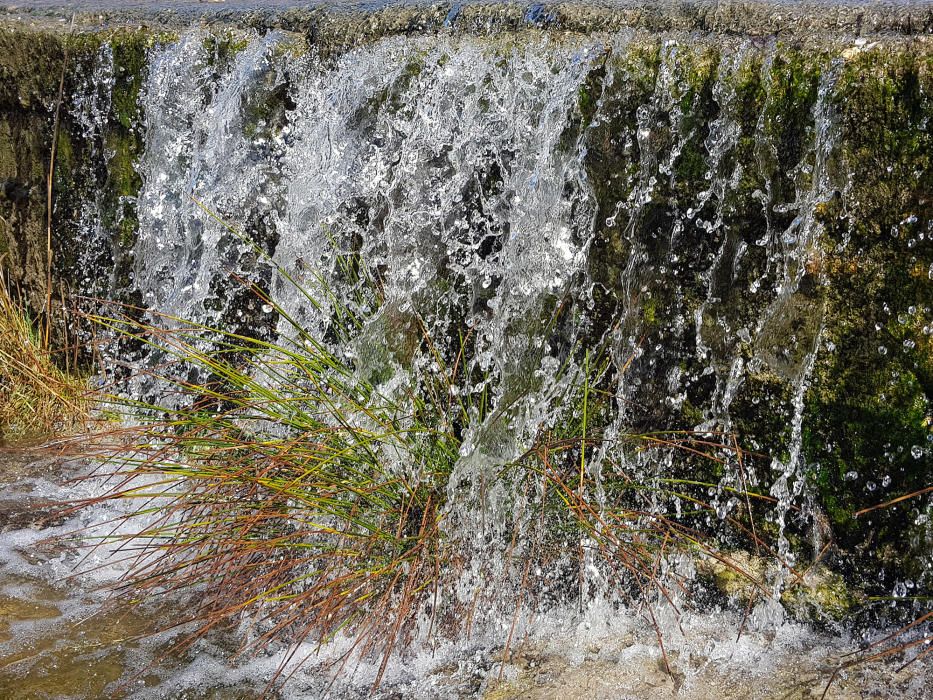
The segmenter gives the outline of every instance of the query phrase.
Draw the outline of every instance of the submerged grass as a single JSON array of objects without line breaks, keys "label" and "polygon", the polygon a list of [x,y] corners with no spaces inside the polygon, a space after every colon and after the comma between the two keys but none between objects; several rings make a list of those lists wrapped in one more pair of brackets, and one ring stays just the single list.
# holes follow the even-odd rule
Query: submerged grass
[{"label": "submerged grass", "polygon": [[[168,626],[187,627],[181,645],[191,644],[214,629],[245,625],[243,654],[290,644],[283,672],[302,642],[324,643],[342,636],[340,667],[355,656],[380,659],[373,687],[379,685],[391,655],[412,641],[468,634],[481,618],[511,619],[502,657],[507,660],[521,616],[605,593],[638,603],[665,645],[652,605],[662,599],[676,608],[690,582],[664,566],[671,553],[684,550],[716,559],[750,580],[767,596],[766,586],[719,550],[699,523],[716,510],[700,496],[714,485],[659,478],[647,485],[628,473],[621,459],[603,458],[606,478],[593,478],[588,469],[596,454],[665,449],[719,460],[726,441],[684,432],[610,436],[597,408],[609,400],[610,361],[600,350],[584,351],[579,366],[565,363],[560,394],[551,397],[559,417],[542,428],[520,455],[506,460],[470,462],[484,431],[507,430],[521,390],[492,409],[486,381],[470,362],[471,328],[461,330],[459,347],[447,358],[417,316],[411,324],[415,344],[429,361],[407,369],[405,381],[379,386],[365,378],[350,355],[319,339],[256,285],[250,289],[280,320],[274,341],[133,308],[92,316],[93,321],[116,337],[149,347],[155,365],[129,379],[133,388],[106,398],[107,411],[124,414],[126,425],[92,441],[110,485],[109,493],[78,505],[117,500],[132,504],[104,541],[124,554],[129,568],[121,589],[133,601],[170,592],[190,595],[190,602]],[[320,279],[321,300],[278,269],[304,298],[336,319],[336,336],[344,342],[367,321],[339,303]],[[752,527],[752,501],[770,497],[742,492],[748,511],[730,522],[757,547],[766,548]],[[684,504],[675,516],[657,505],[667,498]],[[356,260],[343,271],[359,280],[367,274]],[[591,567],[599,571],[601,591],[587,581]],[[498,494],[498,512],[489,510],[490,494]],[[147,400],[139,399],[139,386],[147,386]],[[498,527],[480,526],[488,519],[498,519]]]},{"label": "submerged grass", "polygon": [[0,444],[14,444],[40,440],[47,437],[83,430],[89,414],[88,386],[85,379],[59,367],[57,353],[52,349],[47,328],[49,321],[40,324],[29,311],[27,305],[10,291],[5,274],[0,266]]}]

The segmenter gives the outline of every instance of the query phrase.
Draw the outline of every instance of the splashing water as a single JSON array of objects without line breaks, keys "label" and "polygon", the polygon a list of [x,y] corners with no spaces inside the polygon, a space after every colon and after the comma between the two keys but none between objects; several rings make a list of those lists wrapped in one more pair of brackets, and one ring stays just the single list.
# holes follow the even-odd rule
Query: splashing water
[{"label": "splashing water", "polygon": [[[491,410],[465,430],[458,464],[449,480],[449,521],[453,530],[479,528],[480,542],[502,537],[515,497],[481,488],[490,469],[519,455],[556,415],[553,402],[567,387],[555,374],[580,336],[582,318],[556,336],[546,332],[547,321],[564,300],[588,303],[587,258],[597,206],[587,167],[587,131],[572,128],[581,89],[605,49],[600,42],[543,40],[505,45],[462,39],[389,39],[345,53],[329,65],[295,49],[296,38],[274,33],[252,40],[222,64],[204,34],[195,32],[153,53],[142,99],[146,137],[134,282],[148,305],[171,316],[218,325],[235,316],[272,319],[271,309],[244,306],[227,280],[231,274],[271,285],[285,312],[327,343],[336,304],[369,319],[350,341],[333,347],[388,390],[432,358],[413,349],[413,332],[453,344],[458,328],[469,327],[476,345],[464,395],[491,388]],[[745,243],[723,218],[744,166],[733,156],[741,132],[736,77],[753,54],[747,43],[723,50],[711,92],[720,112],[705,131],[706,185],[680,207],[671,240],[691,221],[720,244],[704,274],[706,298],[695,310],[696,356],[717,381],[702,430],[731,432],[730,404],[746,373],[741,343],[755,345],[797,289],[817,231],[813,209],[832,192],[826,165],[834,144],[827,103],[832,84],[827,72],[814,105],[815,136],[798,169],[814,170],[793,201],[774,207],[797,215],[768,245],[768,259],[777,261],[771,302],[739,329],[718,296],[718,280],[742,267]],[[626,237],[635,243],[624,264],[622,318],[633,319],[649,253],[638,240],[663,178],[677,182],[676,164],[698,128],[688,123],[682,46],[672,39],[664,45],[653,94],[628,127],[641,155],[630,197],[615,216],[627,215]],[[780,557],[789,557],[783,519],[803,489],[799,465],[802,394],[816,347],[813,343],[793,381],[790,458],[774,465]],[[313,305],[251,253],[252,249],[209,212],[241,228],[292,281],[327,292]],[[612,430],[619,435],[629,423],[627,386],[641,382],[637,372],[623,373]],[[378,295],[365,279],[348,280],[342,263],[354,255],[380,274]],[[655,453],[626,462],[646,479],[663,475],[665,457]],[[619,324],[617,363],[641,352],[630,324]],[[261,115],[262,104],[285,92],[284,111]],[[600,490],[600,459],[587,465]],[[624,55],[629,38],[621,36],[611,50]]]},{"label": "splashing water", "polygon": [[[784,618],[780,600],[796,560],[787,529],[811,522],[803,447],[805,393],[821,346],[823,313],[810,290],[819,280],[820,207],[846,186],[833,167],[838,138],[833,100],[839,62],[823,65],[795,163],[785,164],[778,121],[780,47],[738,40],[698,51],[684,37],[664,38],[652,53],[633,35],[556,37],[543,33],[486,39],[453,35],[387,38],[323,58],[296,35],[278,31],[227,44],[199,29],[151,50],[140,100],[144,149],[136,168],[143,183],[134,201],[140,225],[132,251],[131,290],[155,313],[270,340],[288,335],[292,320],[386,396],[400,397],[443,363],[465,365],[449,392],[471,399],[444,498],[445,533],[470,553],[454,587],[440,593],[463,609],[476,605],[476,589],[492,580],[519,589],[505,608],[478,612],[475,641],[431,642],[427,615],[419,620],[417,664],[433,668],[433,653],[472,669],[500,653],[502,633],[540,643],[564,625],[573,628],[573,652],[606,660],[587,648],[624,630],[645,640],[598,549],[620,480],[645,487],[639,524],[692,506],[671,484],[697,477],[682,448],[658,441],[634,450],[625,441],[656,421],[660,430],[695,434],[716,450],[722,466],[707,486],[712,515],[697,526],[725,532],[745,506],[738,494],[754,487],[767,494],[777,540],[766,577],[772,597],[736,624],[797,651],[806,633]],[[581,410],[601,413],[602,426],[592,448],[579,440],[579,494],[592,499],[597,526],[547,571],[530,573],[551,587],[525,605],[512,533],[531,531],[537,483],[496,481],[496,469],[517,459],[568,418],[565,400],[578,386],[609,379]],[[739,449],[737,406],[756,402],[751,385],[780,384],[769,410],[785,418],[775,444]],[[87,137],[99,140],[114,63],[106,49],[74,112]],[[755,648],[721,639],[703,647],[688,633],[671,646],[698,678],[714,659],[755,657]],[[651,595],[651,615],[666,634],[678,637],[682,596],[665,590]],[[81,219],[94,240],[85,262],[99,266],[106,233],[94,201]],[[664,581],[696,581],[699,561],[671,555],[658,570]],[[386,450],[387,471],[416,484],[422,467],[402,449]],[[383,674],[362,664],[346,696]],[[126,390],[138,396],[155,391],[151,378],[139,377]],[[598,373],[591,372],[589,346],[608,349]],[[317,666],[295,683],[321,690]],[[388,683],[410,688],[403,668],[391,668]],[[324,659],[337,659],[350,642],[339,638]],[[250,285],[267,291],[276,307],[247,292]],[[708,620],[690,618],[687,630],[704,630]],[[748,97],[751,81],[761,89],[756,103]],[[153,352],[141,364],[156,365],[163,358]]]}]

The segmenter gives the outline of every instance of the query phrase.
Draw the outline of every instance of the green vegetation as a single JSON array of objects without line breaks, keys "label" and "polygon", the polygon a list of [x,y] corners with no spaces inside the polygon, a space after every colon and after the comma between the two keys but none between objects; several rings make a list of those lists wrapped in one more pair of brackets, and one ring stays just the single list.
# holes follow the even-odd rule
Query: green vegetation
[{"label": "green vegetation", "polygon": [[[565,391],[552,399],[561,417],[532,440],[517,458],[498,461],[484,450],[512,430],[513,409],[535,385],[513,387],[493,410],[487,382],[471,390],[471,332],[464,327],[454,357],[448,357],[417,316],[377,321],[391,347],[382,363],[407,363],[406,381],[388,386],[316,338],[259,288],[250,290],[278,316],[286,331],[274,342],[158,315],[151,324],[120,314],[93,317],[98,324],[148,344],[161,360],[155,373],[162,399],[144,403],[112,397],[110,410],[130,414],[138,426],[117,431],[108,457],[121,485],[106,497],[143,504],[126,518],[130,533],[118,537],[141,552],[129,574],[127,595],[134,600],[166,590],[198,590],[184,618],[200,625],[190,642],[213,628],[252,614],[257,621],[256,648],[280,641],[327,640],[343,632],[355,636],[355,649],[388,657],[413,634],[420,615],[432,618],[430,636],[462,633],[484,609],[509,610],[516,616],[547,605],[545,590],[571,585],[562,598],[584,595],[571,589],[585,558],[592,558],[621,595],[670,597],[669,586],[684,582],[661,574],[661,559],[674,550],[703,552],[729,567],[731,561],[697,525],[713,509],[702,498],[712,484],[662,478],[650,485],[632,478],[618,456],[602,463],[613,475],[597,482],[591,472],[609,420],[611,363],[598,350],[578,354],[579,368],[564,365]],[[336,338],[347,347],[369,321],[344,308],[321,280],[307,289],[277,269],[310,304],[331,310]],[[674,449],[705,456],[712,446],[690,433],[619,435],[617,455]],[[449,595],[464,569],[486,571],[467,600]],[[485,518],[502,518],[503,532],[477,547],[475,527]],[[347,261],[344,273],[379,290],[376,274],[356,259]],[[674,498],[684,505],[676,515],[656,508],[657,498]],[[767,546],[746,525],[734,518],[730,522],[758,545]],[[498,514],[489,509],[489,493],[501,503]],[[767,497],[741,493],[747,503]]]},{"label": "green vegetation", "polygon": [[933,345],[931,341],[933,285],[929,272],[933,259],[933,161],[933,142],[928,123],[933,112],[933,57],[911,44],[896,51],[877,48],[852,54],[841,68],[834,103],[842,133],[839,167],[845,171],[848,188],[819,211],[827,236],[823,273],[827,276],[828,316],[831,320],[824,337],[834,348],[821,356],[807,400],[805,447],[819,493],[854,580],[872,596],[888,595],[895,582],[908,580],[929,591],[931,530],[924,522],[932,515],[929,500],[915,499],[857,518],[854,513],[899,495],[915,492],[933,483]]}]

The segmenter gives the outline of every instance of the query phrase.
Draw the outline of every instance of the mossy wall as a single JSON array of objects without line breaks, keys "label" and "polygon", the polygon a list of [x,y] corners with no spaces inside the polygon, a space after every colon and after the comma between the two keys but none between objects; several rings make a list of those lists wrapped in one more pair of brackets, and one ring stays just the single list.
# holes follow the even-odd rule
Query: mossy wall
[{"label": "mossy wall", "polygon": [[[589,266],[596,288],[596,337],[613,323],[626,323],[639,348],[630,371],[638,378],[627,398],[635,405],[636,429],[690,429],[700,425],[733,428],[750,452],[744,466],[766,485],[791,457],[795,396],[802,382],[802,460],[817,514],[814,520],[790,521],[787,533],[795,549],[808,560],[821,555],[870,595],[884,598],[901,581],[911,596],[931,584],[931,500],[926,494],[855,517],[858,511],[933,485],[933,414],[931,376],[933,317],[933,174],[930,169],[933,86],[931,44],[924,40],[849,44],[777,39],[766,45],[670,41],[640,38],[596,67],[580,94],[578,119],[587,128],[588,170],[599,206]],[[723,386],[737,356],[745,376],[725,403]],[[793,254],[788,232],[799,236],[806,226],[816,235],[811,247]],[[688,463],[682,475],[716,480],[723,472]],[[727,151],[713,155],[725,118],[734,130]],[[676,403],[656,400],[672,395],[672,370],[678,372]],[[638,200],[650,180],[651,197]],[[727,181],[718,191],[710,185],[719,178]],[[739,52],[739,63],[723,62]]]},{"label": "mossy wall", "polygon": [[[52,188],[51,245],[52,250],[53,296],[60,299],[63,293],[106,294],[121,286],[128,287],[126,268],[136,231],[135,198],[141,183],[135,167],[143,144],[142,117],[137,99],[145,75],[147,50],[172,35],[139,29],[76,33],[37,31],[14,26],[0,28],[0,180],[12,195],[0,200],[0,215],[5,220],[0,235],[0,251],[6,252],[11,283],[22,289],[35,311],[42,311],[47,290],[48,238],[47,200],[49,188],[48,176],[54,141],[55,155]],[[84,212],[91,206],[98,210],[106,244],[90,252]]]},{"label": "mossy wall", "polygon": [[[870,594],[885,595],[900,581],[929,590],[933,568],[930,494],[855,517],[858,511],[933,485],[933,310],[933,137],[933,44],[925,37],[891,36],[856,42],[853,37],[666,33],[657,30],[605,34],[606,51],[593,62],[568,123],[564,144],[582,143],[597,214],[586,274],[594,290],[587,331],[594,344],[615,328],[621,353],[632,352],[627,398],[632,430],[728,430],[745,448],[743,467],[764,492],[786,463],[796,459],[800,467],[794,475],[817,516],[789,519],[787,534],[802,559],[821,557]],[[139,101],[150,49],[173,35],[148,29],[64,32],[13,27],[0,30],[0,250],[15,282],[40,310],[45,296],[46,182],[59,87],[65,76],[53,184],[53,265],[57,290],[114,296],[129,292],[145,124]],[[286,120],[287,90],[278,90],[247,106],[246,128],[261,131]],[[244,45],[239,35],[219,31],[212,37],[218,69]],[[729,472],[686,460],[677,475],[716,482]],[[100,213],[93,251],[81,223],[87,206]],[[91,122],[81,117],[90,104],[100,113]],[[391,95],[372,109],[393,109]],[[729,384],[737,365],[743,380]],[[793,435],[798,413],[802,435]],[[533,31],[515,40],[536,40]]]},{"label": "mossy wall", "polygon": [[833,348],[821,354],[807,398],[806,445],[814,480],[845,556],[876,592],[890,590],[899,581],[930,586],[933,559],[930,497],[915,497],[897,505],[854,517],[859,510],[933,485],[933,211],[933,131],[933,58],[926,44],[907,44],[896,51],[877,49],[856,53],[845,62],[834,97],[842,133],[838,167],[847,175],[844,192],[820,212],[825,228],[823,267],[828,321],[824,341]]}]

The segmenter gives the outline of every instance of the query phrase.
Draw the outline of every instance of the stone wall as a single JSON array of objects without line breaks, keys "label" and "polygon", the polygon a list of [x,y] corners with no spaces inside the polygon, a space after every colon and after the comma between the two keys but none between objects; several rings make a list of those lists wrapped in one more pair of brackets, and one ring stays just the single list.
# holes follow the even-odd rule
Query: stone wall
[{"label": "stone wall", "polygon": [[[933,50],[930,5],[775,5],[767,3],[694,3],[661,12],[641,3],[596,10],[586,5],[415,7],[365,14],[317,10],[237,13],[236,8],[194,18],[214,24],[209,40],[219,63],[239,49],[244,26],[297,31],[324,61],[356,43],[395,33],[456,32],[567,38],[572,32],[605,33],[608,48],[618,32],[630,32],[625,48],[594,62],[566,131],[567,141],[585,140],[587,174],[597,200],[596,230],[587,271],[595,286],[591,331],[594,340],[619,323],[649,351],[634,360],[631,370],[638,379],[627,398],[640,408],[634,429],[690,430],[699,425],[735,430],[748,450],[746,467],[769,484],[792,459],[805,466],[816,517],[788,523],[787,534],[800,556],[834,565],[868,593],[883,596],[901,581],[928,590],[933,580],[933,508],[929,494],[856,517],[858,511],[932,485],[933,473]],[[195,6],[151,14],[110,9],[102,16],[80,13],[72,31],[54,6],[28,14],[9,13],[0,24],[0,252],[11,280],[40,311],[46,295],[47,176],[55,121],[59,113],[52,214],[54,289],[101,295],[128,293],[137,220],[136,201],[145,124],[138,100],[150,50],[191,22]],[[103,235],[89,256],[81,214],[88,206],[98,208]],[[816,238],[802,256],[792,252],[801,231]],[[737,360],[745,373],[726,398],[729,373]],[[275,93],[263,109],[283,113],[286,93]],[[679,372],[678,400],[666,403],[673,371]],[[723,478],[723,473],[693,474],[687,464],[681,477]],[[631,204],[650,179],[650,198]],[[769,231],[776,248],[758,242]],[[768,292],[755,292],[765,278]]]}]

